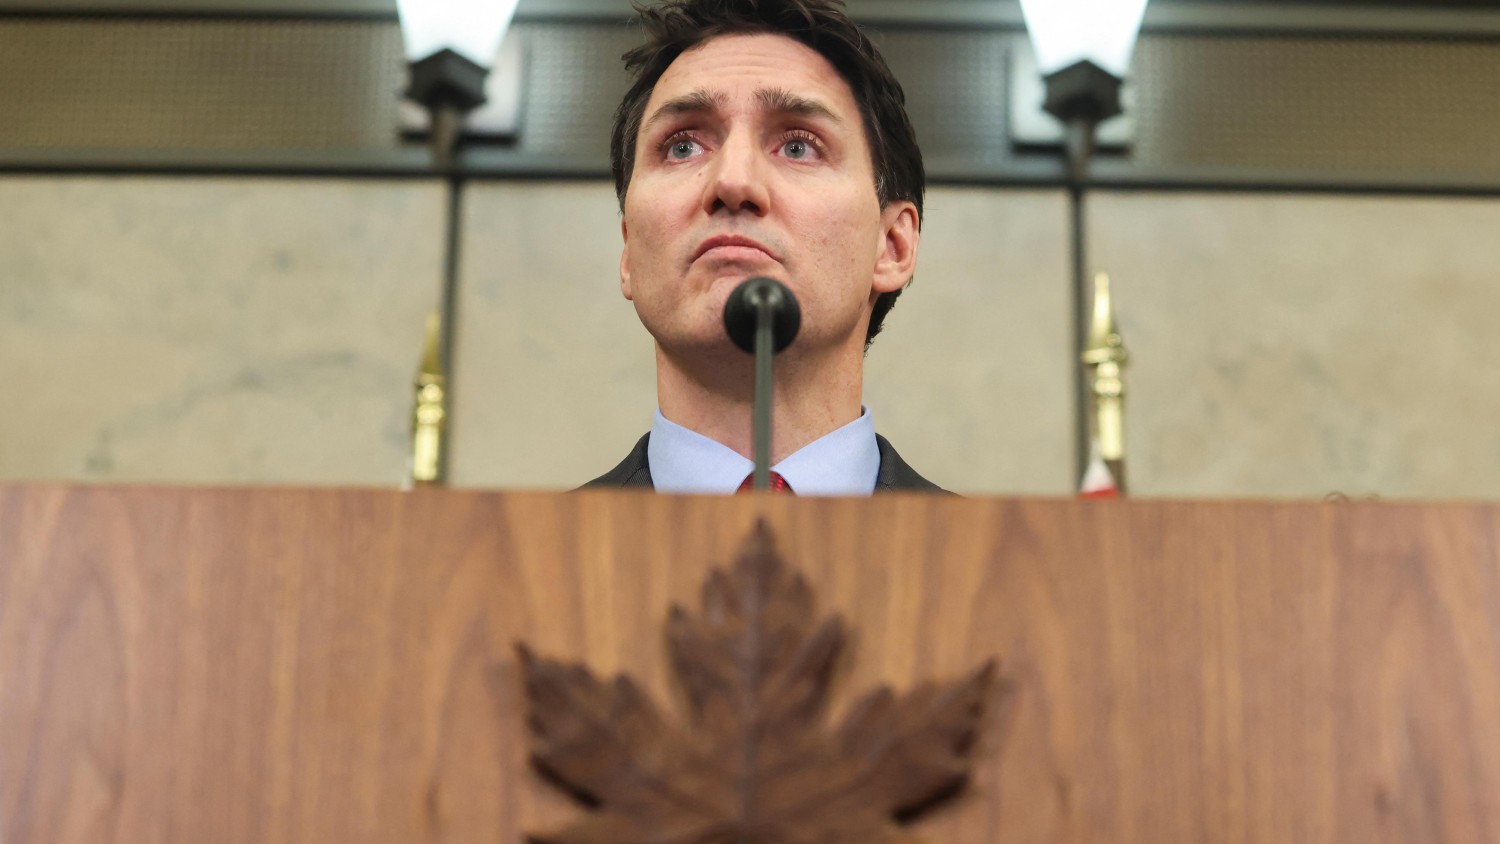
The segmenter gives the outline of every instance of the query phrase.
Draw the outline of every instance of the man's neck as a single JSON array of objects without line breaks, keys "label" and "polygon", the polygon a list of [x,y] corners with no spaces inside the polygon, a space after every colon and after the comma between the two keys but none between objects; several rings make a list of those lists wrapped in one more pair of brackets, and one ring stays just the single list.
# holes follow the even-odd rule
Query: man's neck
[{"label": "man's neck", "polygon": [[[657,347],[658,402],[664,417],[728,447],[749,459],[753,459],[753,358],[736,349],[727,350],[725,360],[711,361],[697,354],[687,362]],[[776,358],[771,463],[777,463],[810,443],[860,417],[862,410],[862,354],[850,355],[846,352],[812,359],[792,356],[789,352]]]}]

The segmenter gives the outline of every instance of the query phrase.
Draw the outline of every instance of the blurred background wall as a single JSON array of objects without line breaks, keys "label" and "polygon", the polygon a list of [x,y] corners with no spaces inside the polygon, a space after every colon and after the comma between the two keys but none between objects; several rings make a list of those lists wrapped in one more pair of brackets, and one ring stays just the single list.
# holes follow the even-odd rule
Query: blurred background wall
[{"label": "blurred background wall", "polygon": [[[404,475],[411,383],[442,275],[444,190],[420,145],[396,132],[403,66],[394,2],[0,2],[0,289],[0,480],[397,485]],[[1444,498],[1500,498],[1500,244],[1500,15],[1485,3],[1302,3],[1154,0],[1133,72],[1131,154],[1101,160],[1088,210],[1091,263],[1110,273],[1129,351],[1127,452],[1135,495]],[[852,0],[850,10],[874,29],[907,91],[932,178],[918,276],[868,357],[867,398],[881,429],[924,475],[963,493],[1063,495],[1074,488],[1067,205],[1059,156],[1010,142],[1011,60],[1025,42],[1018,7],[998,0]],[[514,32],[527,54],[520,139],[466,153],[453,426],[453,482],[472,487],[570,488],[612,467],[649,425],[654,400],[651,342],[618,292],[619,219],[606,169],[608,118],[626,83],[617,56],[635,42],[624,0],[524,1]]]}]

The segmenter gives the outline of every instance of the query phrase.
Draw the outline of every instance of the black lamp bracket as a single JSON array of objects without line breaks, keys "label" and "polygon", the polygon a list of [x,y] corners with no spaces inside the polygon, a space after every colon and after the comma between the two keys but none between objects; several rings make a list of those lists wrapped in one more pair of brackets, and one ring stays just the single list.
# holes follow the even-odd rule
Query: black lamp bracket
[{"label": "black lamp bracket", "polygon": [[1046,97],[1044,103],[1045,110],[1067,124],[1083,120],[1096,124],[1123,112],[1121,97],[1122,78],[1086,59],[1045,76]]},{"label": "black lamp bracket", "polygon": [[489,72],[487,68],[450,49],[445,49],[410,64],[410,84],[406,93],[407,97],[433,111],[446,108],[466,113],[486,102],[485,84]]}]

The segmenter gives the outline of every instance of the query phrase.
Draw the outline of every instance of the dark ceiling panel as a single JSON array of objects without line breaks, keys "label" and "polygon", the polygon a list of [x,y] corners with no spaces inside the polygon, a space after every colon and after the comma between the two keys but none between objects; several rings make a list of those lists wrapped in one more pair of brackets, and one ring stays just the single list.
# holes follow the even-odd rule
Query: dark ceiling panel
[{"label": "dark ceiling panel", "polygon": [[[235,15],[395,17],[397,0],[0,0],[0,13],[15,12],[50,14],[154,14]],[[1488,10],[1500,11],[1500,0],[1152,0],[1151,7],[1198,9],[1231,9],[1237,14],[1256,9],[1295,10],[1301,13],[1319,9]],[[847,6],[857,16],[868,14],[919,21],[928,16],[940,23],[959,17],[1012,19],[1018,15],[1019,0],[847,0]],[[630,16],[630,0],[521,0],[519,15],[526,18]]]},{"label": "dark ceiling panel", "polygon": [[[274,169],[277,155],[294,170],[316,158],[327,168],[421,172],[395,131],[403,64],[396,20],[352,20],[0,16],[0,114],[0,170],[56,167],[55,162],[146,161],[154,169],[209,167]],[[1319,184],[1371,183],[1493,185],[1500,176],[1500,101],[1491,92],[1500,72],[1500,42],[1489,40],[1335,33],[1208,32],[1189,30],[1147,33],[1136,61],[1135,157],[1101,162],[1101,171],[1191,184],[1242,173],[1242,183]],[[875,26],[883,49],[906,86],[912,114],[934,174],[943,181],[1055,182],[1062,177],[1056,156],[1012,150],[1006,133],[1009,53],[1025,36],[1004,26],[882,26]],[[491,175],[604,175],[609,118],[626,83],[618,57],[640,33],[615,21],[542,17],[517,24],[530,55],[521,140],[513,145],[473,149],[470,164]],[[898,0],[906,7],[994,7],[989,0]],[[1155,0],[1156,10],[1232,6],[1223,0]],[[887,0],[857,0],[867,11]]]}]

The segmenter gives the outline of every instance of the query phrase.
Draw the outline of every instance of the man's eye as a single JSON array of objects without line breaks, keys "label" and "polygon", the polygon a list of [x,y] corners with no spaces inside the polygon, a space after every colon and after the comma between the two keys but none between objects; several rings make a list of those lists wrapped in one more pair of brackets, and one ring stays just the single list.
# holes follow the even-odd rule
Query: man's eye
[{"label": "man's eye", "polygon": [[695,141],[689,138],[679,138],[669,142],[668,149],[668,156],[675,160],[685,160],[694,157],[701,149],[700,145]]},{"label": "man's eye", "polygon": [[808,140],[800,138],[793,138],[784,142],[782,146],[783,155],[789,159],[798,160],[806,160],[816,157],[816,151],[813,146]]}]

